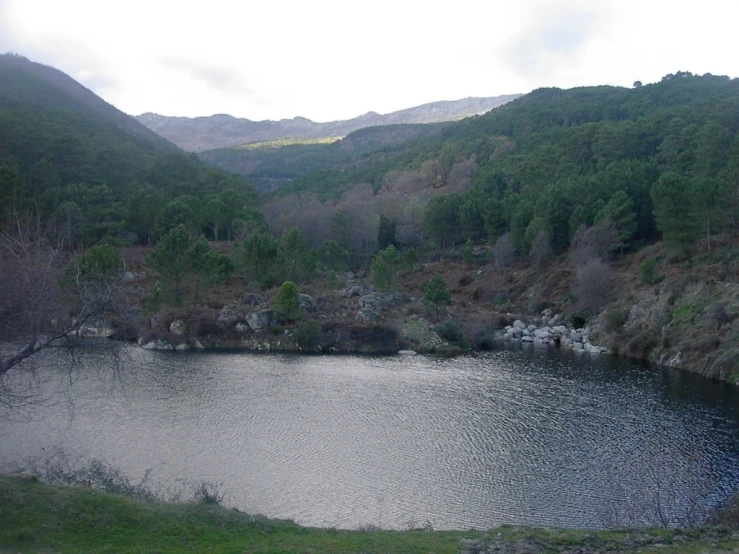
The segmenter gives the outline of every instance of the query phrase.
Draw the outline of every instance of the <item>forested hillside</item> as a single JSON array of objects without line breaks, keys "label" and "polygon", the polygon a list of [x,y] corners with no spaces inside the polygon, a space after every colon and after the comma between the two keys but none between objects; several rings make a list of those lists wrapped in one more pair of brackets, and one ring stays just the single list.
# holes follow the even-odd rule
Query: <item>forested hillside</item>
[{"label": "forested hillside", "polygon": [[[227,171],[243,175],[263,191],[277,191],[284,196],[286,190],[293,190],[288,184],[309,174],[315,179],[317,175],[330,175],[331,170],[378,164],[406,146],[409,141],[438,133],[446,124],[404,124],[368,127],[351,133],[343,139],[287,140],[247,144],[237,147],[205,151],[198,154],[201,159]],[[328,179],[318,187],[332,192],[331,183]]]},{"label": "forested hillside", "polygon": [[[357,246],[376,229],[381,213],[396,221],[399,243],[410,245],[429,240],[438,245],[449,245],[468,239],[493,241],[508,232],[518,253],[527,253],[539,232],[543,230],[555,249],[565,249],[580,225],[590,226],[603,219],[612,220],[626,246],[662,236],[679,249],[688,247],[703,235],[707,242],[717,229],[736,231],[739,199],[737,192],[739,168],[739,81],[713,75],[698,76],[682,72],[664,77],[661,82],[632,88],[596,87],[567,90],[541,89],[486,114],[444,127],[437,134],[408,142],[380,161],[307,174],[282,187],[266,209],[273,228],[279,232],[283,221],[304,221],[306,234],[313,232],[306,210],[329,219],[337,212],[348,211],[362,230],[355,239]],[[319,243],[327,237],[317,235],[309,239]]]},{"label": "forested hillside", "polygon": [[0,59],[0,201],[3,222],[21,212],[32,212],[75,245],[87,245],[102,241],[148,241],[154,230],[155,217],[169,200],[185,194],[193,198],[193,203],[204,202],[210,196],[225,194],[231,199],[239,198],[239,203],[229,202],[236,213],[245,208],[251,213],[257,202],[255,191],[244,179],[207,166],[191,155],[187,154],[104,101],[60,71],[14,55],[2,55]]}]

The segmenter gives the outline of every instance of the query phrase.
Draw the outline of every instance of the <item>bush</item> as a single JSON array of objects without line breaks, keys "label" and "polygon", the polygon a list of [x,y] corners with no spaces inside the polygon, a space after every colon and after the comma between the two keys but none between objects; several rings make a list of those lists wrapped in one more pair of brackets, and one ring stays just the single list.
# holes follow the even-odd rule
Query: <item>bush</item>
[{"label": "bush", "polygon": [[652,284],[657,282],[655,273],[656,267],[656,261],[652,258],[646,258],[640,263],[639,268],[639,279],[641,283],[648,284]]},{"label": "bush", "polygon": [[604,319],[605,329],[608,332],[613,332],[621,328],[625,323],[627,319],[627,313],[623,310],[617,308],[613,308],[605,313]]},{"label": "bush", "polygon": [[531,246],[530,256],[532,261],[537,268],[543,267],[553,256],[553,252],[547,232],[542,229],[536,236]]},{"label": "bush", "polygon": [[435,329],[438,335],[443,339],[457,345],[461,348],[466,349],[470,347],[464,334],[457,324],[454,321],[447,319]]},{"label": "bush", "polygon": [[296,331],[296,340],[301,349],[308,350],[314,350],[320,343],[322,336],[321,327],[314,321],[306,321],[300,325]]}]

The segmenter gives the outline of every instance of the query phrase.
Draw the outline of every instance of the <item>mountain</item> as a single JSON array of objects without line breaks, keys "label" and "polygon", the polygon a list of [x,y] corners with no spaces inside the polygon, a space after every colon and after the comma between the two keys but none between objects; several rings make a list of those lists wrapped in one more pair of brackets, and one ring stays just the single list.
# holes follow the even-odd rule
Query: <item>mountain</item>
[{"label": "mountain", "polygon": [[371,112],[349,120],[318,123],[302,117],[272,121],[252,121],[223,114],[197,118],[169,117],[151,113],[147,113],[134,117],[140,123],[186,150],[194,152],[237,146],[244,144],[282,139],[312,139],[328,137],[343,137],[352,132],[366,127],[414,123],[428,123],[452,121],[487,112],[520,96],[515,94],[486,98],[470,98],[454,101],[439,101],[382,115]]},{"label": "mountain", "polygon": [[[0,178],[0,228],[13,210],[32,213],[44,222],[65,222],[74,226],[77,243],[89,244],[105,239],[122,239],[131,231],[142,236],[149,235],[156,214],[168,198],[184,195],[202,198],[226,190],[238,190],[245,197],[254,198],[254,189],[241,178],[206,165],[103,100],[61,71],[14,54],[0,55]],[[145,210],[149,212],[148,221],[137,229],[135,221],[141,219]],[[136,194],[141,199],[137,208],[131,202]]]}]

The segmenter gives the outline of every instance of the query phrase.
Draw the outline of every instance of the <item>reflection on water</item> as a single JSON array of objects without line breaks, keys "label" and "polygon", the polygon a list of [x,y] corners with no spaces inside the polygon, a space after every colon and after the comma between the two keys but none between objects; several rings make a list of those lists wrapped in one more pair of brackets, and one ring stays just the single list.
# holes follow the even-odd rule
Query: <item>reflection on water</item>
[{"label": "reflection on water", "polygon": [[5,465],[58,448],[76,455],[106,460],[136,478],[152,467],[154,478],[166,483],[181,478],[220,482],[227,493],[227,503],[248,512],[293,519],[302,524],[348,528],[371,524],[392,529],[429,523],[436,529],[485,528],[504,523],[591,527],[620,523],[648,512],[650,486],[658,481],[678,499],[668,507],[677,515],[696,488],[718,501],[738,485],[739,465],[739,397],[736,390],[689,374],[646,370],[633,363],[608,358],[580,360],[569,353],[507,350],[448,359],[429,357],[379,357],[156,353],[130,348],[130,358],[121,372],[110,371],[107,357],[87,353],[71,373],[64,364],[49,362],[40,377],[42,388],[53,401],[35,409],[33,420],[0,420],[0,463]]}]

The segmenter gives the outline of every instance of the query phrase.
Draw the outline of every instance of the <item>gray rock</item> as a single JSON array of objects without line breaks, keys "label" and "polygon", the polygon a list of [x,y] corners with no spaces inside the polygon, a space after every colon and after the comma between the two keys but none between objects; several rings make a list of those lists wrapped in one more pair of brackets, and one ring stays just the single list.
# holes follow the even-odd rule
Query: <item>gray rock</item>
[{"label": "gray rock", "polygon": [[114,324],[108,317],[100,316],[88,320],[81,324],[78,330],[78,336],[82,337],[86,337],[109,338],[115,335],[116,330]]},{"label": "gray rock", "polygon": [[163,319],[163,315],[161,314],[157,314],[150,318],[150,326],[151,328],[155,328],[159,326],[162,323]]},{"label": "gray rock", "polygon": [[378,322],[383,320],[381,315],[375,311],[369,308],[362,308],[356,313],[355,320],[360,323],[373,323]]},{"label": "gray rock", "polygon": [[190,346],[186,343],[180,343],[182,344],[178,344],[175,348],[176,351],[185,351],[190,350]]},{"label": "gray rock", "polygon": [[241,333],[247,333],[251,329],[249,325],[248,324],[243,322],[240,322],[236,324],[235,328],[236,332]]},{"label": "gray rock", "polygon": [[247,305],[256,307],[262,304],[263,300],[261,296],[255,293],[245,293],[241,300],[241,305]]},{"label": "gray rock", "polygon": [[562,316],[558,314],[555,315],[549,319],[548,324],[553,327],[560,323],[562,320]]},{"label": "gray rock", "polygon": [[553,312],[551,309],[547,308],[541,312],[542,316],[549,317],[551,317],[553,313]]},{"label": "gray rock", "polygon": [[273,311],[270,309],[260,311],[246,314],[246,322],[252,330],[257,331],[268,327],[271,325],[273,318]]},{"label": "gray rock", "polygon": [[550,334],[547,330],[541,329],[535,329],[534,334],[535,338],[542,339],[548,339],[550,335]]},{"label": "gray rock", "polygon": [[515,320],[513,324],[514,327],[520,329],[526,329],[526,324],[524,323],[520,320]]},{"label": "gray rock", "polygon": [[375,294],[366,294],[368,295],[361,296],[358,300],[359,304],[362,309],[368,309],[374,311],[379,311],[384,303],[383,299],[379,295]]},{"label": "gray rock", "polygon": [[339,291],[340,296],[347,298],[357,296],[362,296],[364,293],[364,289],[362,286],[355,285],[349,286]]},{"label": "gray rock", "polygon": [[310,296],[306,294],[299,294],[299,298],[300,306],[303,310],[307,312],[312,313],[316,312],[318,308],[315,299]]},{"label": "gray rock", "polygon": [[148,350],[172,350],[175,348],[168,341],[161,339],[156,339],[146,344],[142,348]]},{"label": "gray rock", "polygon": [[236,306],[232,305],[227,305],[222,308],[218,317],[217,320],[224,323],[229,324],[233,323],[239,319],[236,313]]},{"label": "gray rock", "polygon": [[170,324],[169,329],[169,333],[179,336],[183,335],[187,332],[187,327],[186,323],[182,320],[175,320]]},{"label": "gray rock", "polygon": [[200,342],[197,338],[190,340],[190,344],[192,348],[197,349],[203,349],[205,348]]},{"label": "gray rock", "polygon": [[130,271],[126,271],[124,274],[123,279],[124,281],[129,282],[134,280],[135,279],[135,275],[131,272]]},{"label": "gray rock", "polygon": [[567,327],[563,325],[559,325],[561,326],[556,326],[552,329],[554,333],[561,335],[563,335],[567,334]]},{"label": "gray rock", "polygon": [[417,355],[417,352],[412,350],[401,350],[397,353],[400,355],[407,356],[413,356]]},{"label": "gray rock", "polygon": [[527,336],[523,336],[521,339],[522,342],[533,342],[533,340],[531,336],[525,335]]}]

